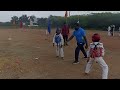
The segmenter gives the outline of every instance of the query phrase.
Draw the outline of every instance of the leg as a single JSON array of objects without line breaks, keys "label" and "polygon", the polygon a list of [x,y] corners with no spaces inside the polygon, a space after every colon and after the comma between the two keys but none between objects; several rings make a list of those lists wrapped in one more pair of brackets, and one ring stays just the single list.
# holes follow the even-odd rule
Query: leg
[{"label": "leg", "polygon": [[[68,39],[68,35],[66,35],[66,42]],[[67,42],[66,45],[68,45]]]},{"label": "leg", "polygon": [[113,31],[113,37],[114,35],[114,29]]},{"label": "leg", "polygon": [[111,33],[109,31],[109,36],[111,36]]},{"label": "leg", "polygon": [[95,59],[90,59],[86,66],[85,71],[85,73],[89,73],[92,67],[94,60]]},{"label": "leg", "polygon": [[85,58],[87,58],[87,55],[85,50],[83,46],[84,46],[83,43],[82,45],[78,45],[80,46],[80,50],[81,50]]},{"label": "leg", "polygon": [[110,34],[111,37],[112,35],[112,31],[110,31],[111,36]]},{"label": "leg", "polygon": [[68,40],[68,35],[66,35],[66,40]]},{"label": "leg", "polygon": [[80,48],[78,45],[75,50],[75,61],[78,62],[78,55],[79,57]]},{"label": "leg", "polygon": [[108,36],[110,36],[110,31],[108,31]]},{"label": "leg", "polygon": [[62,60],[64,58],[64,54],[63,47],[61,48],[60,46],[60,53]]},{"label": "leg", "polygon": [[112,37],[113,35],[113,29],[112,31]]},{"label": "leg", "polygon": [[104,61],[102,57],[97,58],[96,60],[101,67],[102,69],[102,79],[107,79],[108,77],[108,66],[105,61]]},{"label": "leg", "polygon": [[56,48],[56,56],[59,57],[59,49],[57,45]]},{"label": "leg", "polygon": [[63,35],[64,43],[64,47],[65,45],[65,35]]}]

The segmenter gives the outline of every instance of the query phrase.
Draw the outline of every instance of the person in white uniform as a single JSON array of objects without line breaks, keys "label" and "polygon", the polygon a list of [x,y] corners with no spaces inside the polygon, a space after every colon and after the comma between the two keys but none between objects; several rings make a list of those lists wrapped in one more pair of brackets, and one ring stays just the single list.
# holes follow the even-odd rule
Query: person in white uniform
[{"label": "person in white uniform", "polygon": [[119,28],[118,34],[120,37],[120,26]]},{"label": "person in white uniform", "polygon": [[112,27],[108,26],[108,36],[111,36],[110,30],[112,29],[110,28]]},{"label": "person in white uniform", "polygon": [[88,58],[87,63],[85,70],[85,74],[88,74],[90,72],[93,62],[95,61],[99,64],[102,69],[102,79],[107,79],[108,77],[108,66],[104,60],[103,58],[105,51],[103,45],[104,44],[99,42],[100,40],[100,35],[96,33],[96,35],[95,33],[92,37],[92,41],[94,42],[90,43],[90,45],[89,49],[87,53]]},{"label": "person in white uniform", "polygon": [[60,55],[61,59],[64,59],[64,53],[63,49],[64,41],[63,37],[61,33],[61,29],[60,31],[59,27],[56,31],[56,32],[53,38],[53,47],[55,44],[56,48],[56,57],[59,57]]}]

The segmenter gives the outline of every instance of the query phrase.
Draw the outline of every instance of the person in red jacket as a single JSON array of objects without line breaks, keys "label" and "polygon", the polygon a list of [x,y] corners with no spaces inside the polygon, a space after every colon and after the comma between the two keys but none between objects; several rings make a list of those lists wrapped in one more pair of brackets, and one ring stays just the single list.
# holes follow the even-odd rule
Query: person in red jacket
[{"label": "person in red jacket", "polygon": [[69,27],[65,22],[64,25],[62,28],[62,33],[64,41],[64,46],[69,44],[67,44],[67,43],[69,32]]},{"label": "person in red jacket", "polygon": [[23,28],[23,24],[21,20],[20,23],[20,28]]}]

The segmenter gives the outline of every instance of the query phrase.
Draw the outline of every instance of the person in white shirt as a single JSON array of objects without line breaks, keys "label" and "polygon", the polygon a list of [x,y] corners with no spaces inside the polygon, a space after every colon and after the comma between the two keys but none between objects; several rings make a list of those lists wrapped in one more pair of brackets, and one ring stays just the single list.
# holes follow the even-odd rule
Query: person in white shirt
[{"label": "person in white shirt", "polygon": [[99,42],[100,40],[100,35],[96,33],[96,35],[95,33],[92,37],[92,41],[94,42],[90,43],[90,45],[89,49],[87,53],[88,58],[87,63],[85,70],[85,74],[88,74],[90,72],[93,62],[95,61],[99,64],[102,69],[102,79],[107,79],[108,77],[108,66],[104,60],[103,58],[105,51],[103,45],[104,44]]},{"label": "person in white shirt", "polygon": [[64,53],[63,49],[64,41],[63,37],[61,33],[61,29],[58,28],[56,31],[56,32],[53,38],[53,48],[55,44],[56,48],[56,57],[59,57],[60,55],[61,59],[64,59]]},{"label": "person in white shirt", "polygon": [[120,37],[120,26],[119,28],[118,34]]},{"label": "person in white shirt", "polygon": [[110,29],[111,33],[111,36],[114,36],[115,26],[116,25],[111,25],[111,31]]},{"label": "person in white shirt", "polygon": [[110,28],[112,27],[108,26],[108,36],[111,36],[110,30],[112,29]]}]

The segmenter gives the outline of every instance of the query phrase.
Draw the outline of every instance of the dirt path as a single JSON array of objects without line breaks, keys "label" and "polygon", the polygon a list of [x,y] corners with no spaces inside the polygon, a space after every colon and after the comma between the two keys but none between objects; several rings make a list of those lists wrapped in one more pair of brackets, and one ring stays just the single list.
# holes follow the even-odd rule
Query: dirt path
[{"label": "dirt path", "polygon": [[[94,63],[93,68],[89,76],[84,76],[84,70],[86,63],[85,59],[83,59],[83,56],[81,52],[80,55],[80,64],[76,65],[73,65],[72,63],[74,59],[74,50],[76,46],[75,39],[72,40],[67,47],[64,47],[65,56],[65,60],[57,59],[55,56],[55,49],[52,45],[52,38],[53,34],[51,35],[50,40],[51,41],[46,40],[45,31],[46,30],[29,30],[23,31],[19,29],[14,30],[10,29],[8,29],[4,30],[0,29],[0,79],[100,79],[101,77],[101,70],[100,66],[96,63]],[[109,79],[120,79],[120,72],[119,68],[120,60],[120,37],[117,36],[113,37],[109,37],[107,36],[107,32],[101,31],[91,31],[87,30],[87,35],[89,43],[90,43],[92,34],[96,32],[99,32],[102,37],[102,41],[103,41],[106,52],[106,54],[104,58],[109,67]],[[9,36],[12,40],[8,40]],[[54,32],[55,31],[51,32],[54,33]]]}]

